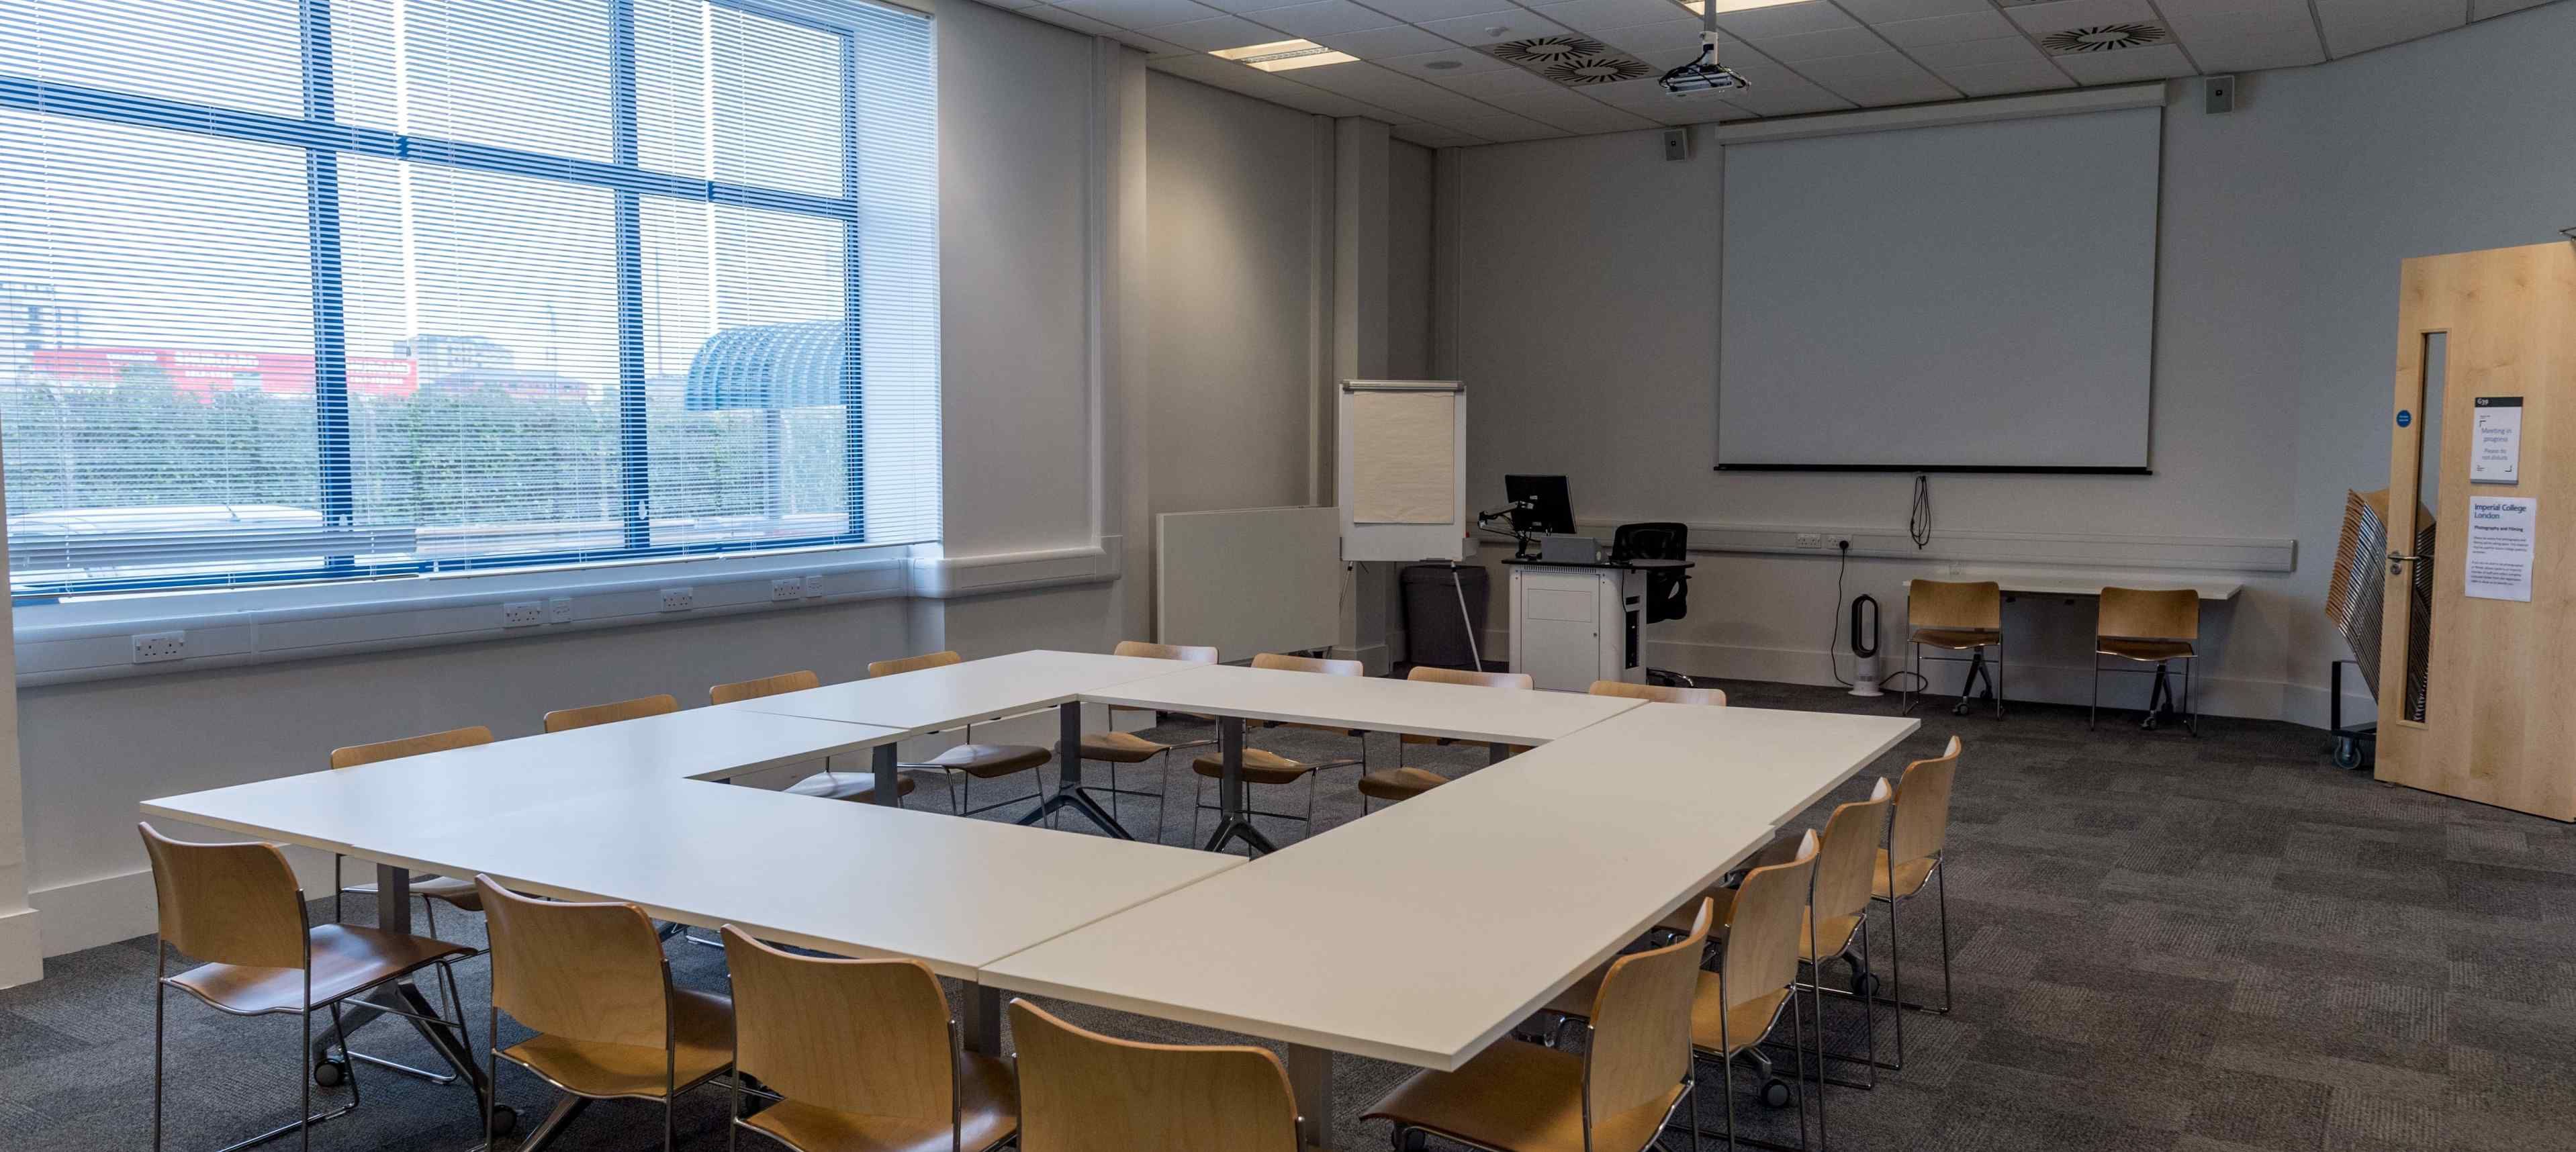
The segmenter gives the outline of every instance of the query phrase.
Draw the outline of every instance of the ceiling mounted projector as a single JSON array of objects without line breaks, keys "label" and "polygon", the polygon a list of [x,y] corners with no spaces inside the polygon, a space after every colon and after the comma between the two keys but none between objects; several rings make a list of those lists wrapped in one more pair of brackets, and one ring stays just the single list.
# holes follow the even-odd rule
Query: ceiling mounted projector
[{"label": "ceiling mounted projector", "polygon": [[1717,62],[1717,33],[1713,30],[1703,31],[1700,55],[1695,60],[1670,70],[1661,77],[1660,84],[1668,94],[1679,97],[1703,92],[1746,88],[1750,86],[1742,77]]}]

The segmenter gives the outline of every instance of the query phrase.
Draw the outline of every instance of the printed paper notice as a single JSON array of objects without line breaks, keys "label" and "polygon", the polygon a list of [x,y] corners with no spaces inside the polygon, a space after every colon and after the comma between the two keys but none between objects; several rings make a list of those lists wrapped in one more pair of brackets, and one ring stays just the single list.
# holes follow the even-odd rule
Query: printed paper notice
[{"label": "printed paper notice", "polygon": [[2526,497],[2472,497],[2470,503],[2467,538],[2465,594],[2472,598],[2530,602],[2535,544],[2536,500]]},{"label": "printed paper notice", "polygon": [[2519,441],[2522,424],[2523,398],[2519,396],[2475,397],[2470,481],[2482,484],[2518,484]]}]

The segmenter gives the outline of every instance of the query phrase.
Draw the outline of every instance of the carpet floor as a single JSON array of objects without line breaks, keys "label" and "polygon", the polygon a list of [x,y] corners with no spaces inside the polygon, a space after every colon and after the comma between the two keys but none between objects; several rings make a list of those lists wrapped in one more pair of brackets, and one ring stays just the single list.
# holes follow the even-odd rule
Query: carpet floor
[{"label": "carpet floor", "polygon": [[[1858,1150],[2118,1150],[2122,1152],[2576,1148],[2576,828],[2375,782],[2328,766],[2318,730],[2212,718],[2197,740],[2175,730],[2141,732],[2127,713],[2088,731],[2082,710],[2024,705],[2006,719],[1952,716],[1932,702],[1922,731],[1802,819],[1808,825],[1956,732],[1965,740],[1947,864],[1955,1012],[1903,1018],[1906,1065],[1869,1091],[1829,1088],[1823,1099],[1831,1147]],[[0,1149],[124,1152],[149,1146],[154,939],[143,937],[48,960],[44,981],[0,992]],[[176,995],[170,1000],[168,1147],[204,1152],[290,1118],[302,1065],[292,1019],[234,1019]],[[480,1139],[470,1095],[360,1066],[365,1107],[312,1133],[317,1148],[462,1150]],[[1342,1148],[1385,1148],[1387,1130],[1356,1116],[1408,1072],[1394,1065],[1340,1057],[1334,1086]],[[657,1105],[608,1102],[590,1109],[557,1145],[570,1151],[658,1144]],[[1906,905],[1904,953],[1909,998],[1940,997],[1937,921],[1925,899]],[[1892,713],[1897,703],[1780,684],[1725,684],[1738,705]],[[1077,1022],[1128,1037],[1187,1043],[1239,1038],[1075,1005],[1050,1005]],[[1460,962],[1441,939],[1388,941],[1386,976],[1437,981]],[[720,1147],[729,1100],[721,1086],[682,1099],[680,1146]],[[1738,1073],[1736,1111],[1745,1134],[1795,1141],[1797,1114],[1757,1103],[1751,1074]],[[1361,816],[1350,768],[1324,772],[1313,801],[1316,831]],[[1253,734],[1252,745],[1315,758],[1349,754],[1353,740],[1290,728]],[[387,1021],[359,1033],[359,1050],[418,1065],[434,1058],[409,1028]],[[531,1128],[555,1098],[546,1084],[504,1065],[500,1094]],[[721,989],[722,952],[673,941],[668,950],[684,985]],[[1181,764],[1160,835],[1188,842],[1194,778]],[[1458,775],[1483,762],[1483,749],[1409,748],[1407,762]],[[485,962],[476,959],[459,972],[469,1021],[480,1037],[488,1004]],[[1856,1004],[1827,1000],[1830,1045],[1857,1048],[1865,1041]],[[1122,797],[1118,815],[1134,830],[1157,823],[1153,798]],[[1262,808],[1303,811],[1303,785],[1255,791]],[[441,915],[449,938],[480,943],[478,918]],[[1703,1122],[1719,1124],[1725,1097],[1713,1084],[1700,1090]],[[1893,1055],[1894,1013],[1879,1011],[1875,1031],[1882,1055]],[[1372,764],[1395,763],[1394,739],[1369,741]],[[1121,786],[1155,788],[1152,769],[1121,771]],[[1304,833],[1293,821],[1265,822],[1282,841]],[[1001,797],[1006,781],[977,788],[977,803]],[[348,1099],[344,1088],[316,1093],[322,1108]]]}]

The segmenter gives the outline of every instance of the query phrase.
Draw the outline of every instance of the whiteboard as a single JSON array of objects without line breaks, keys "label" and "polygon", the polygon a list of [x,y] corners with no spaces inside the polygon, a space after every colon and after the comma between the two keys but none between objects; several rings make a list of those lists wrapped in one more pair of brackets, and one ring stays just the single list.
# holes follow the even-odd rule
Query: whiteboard
[{"label": "whiteboard", "polygon": [[1351,381],[1344,381],[1338,391],[1335,425],[1341,559],[1353,561],[1463,560],[1469,558],[1469,524],[1465,500],[1467,396],[1463,385],[1453,381]]},{"label": "whiteboard", "polygon": [[1720,468],[2141,471],[2147,468],[2162,110],[2153,107],[1726,145],[1725,149],[1717,456]]},{"label": "whiteboard", "polygon": [[1342,571],[1336,548],[1340,526],[1339,511],[1331,507],[1287,507],[1163,514],[1156,516],[1156,638],[1160,643],[1215,646],[1224,661],[1240,661],[1262,652],[1293,652],[1332,647],[1338,636]]}]

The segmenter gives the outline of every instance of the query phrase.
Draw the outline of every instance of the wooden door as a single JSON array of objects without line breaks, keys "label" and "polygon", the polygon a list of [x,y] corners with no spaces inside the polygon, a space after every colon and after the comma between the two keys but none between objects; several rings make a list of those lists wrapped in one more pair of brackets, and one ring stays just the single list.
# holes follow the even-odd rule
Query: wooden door
[{"label": "wooden door", "polygon": [[[2558,243],[2411,259],[2403,263],[2388,514],[2391,551],[2402,555],[2417,535],[2418,493],[2434,516],[2434,545],[2425,560],[2393,559],[2384,605],[2377,778],[2561,820],[2576,819],[2576,580],[2576,244]],[[2468,595],[2468,544],[2472,499],[2488,496],[2534,501],[2529,602]],[[2512,483],[2471,483],[2471,452],[2480,397],[2522,401],[2518,475]],[[2418,564],[2431,567],[2430,625],[2418,639],[2408,584]],[[2410,645],[2422,649],[2421,692],[2407,688]]]}]

